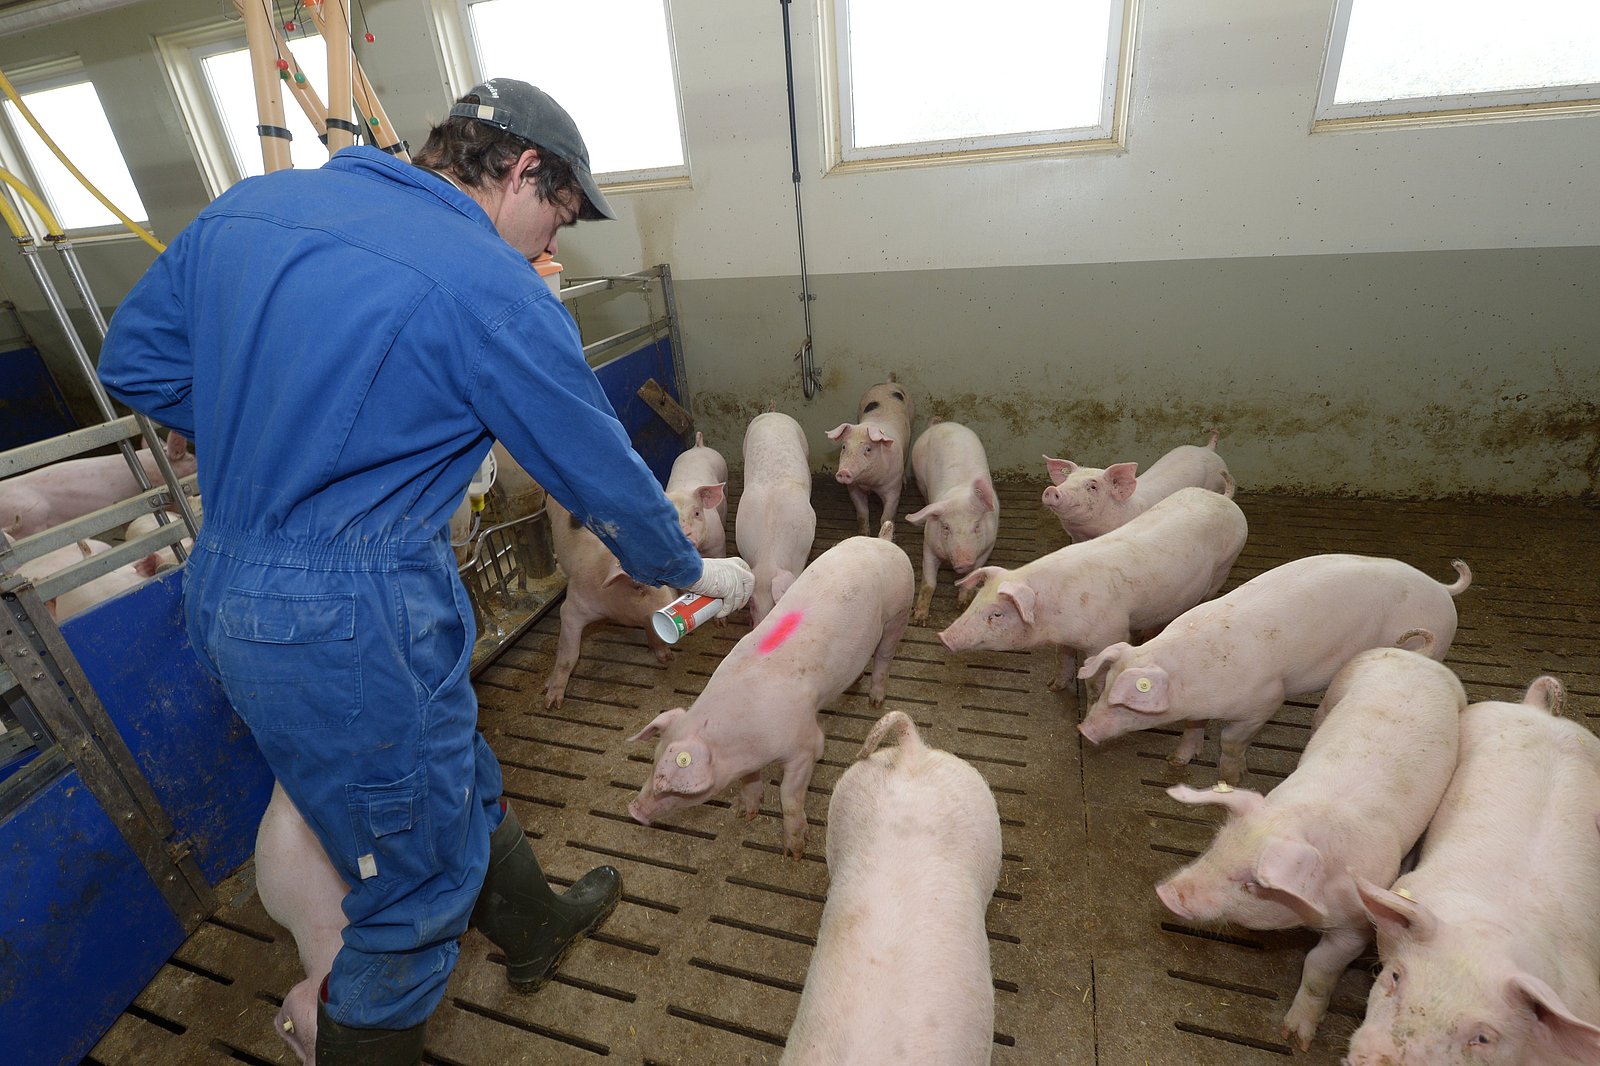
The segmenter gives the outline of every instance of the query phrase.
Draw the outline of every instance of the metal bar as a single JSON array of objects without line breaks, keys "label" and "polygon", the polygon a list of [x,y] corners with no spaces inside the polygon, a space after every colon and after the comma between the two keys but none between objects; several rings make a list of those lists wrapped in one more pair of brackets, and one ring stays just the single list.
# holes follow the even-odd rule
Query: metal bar
[{"label": "metal bar", "polygon": [[85,783],[132,850],[186,931],[194,929],[215,907],[215,895],[184,848],[171,851],[166,843],[174,829],[108,716],[38,595],[30,587],[0,594],[0,657],[14,674],[51,735],[77,768]]},{"label": "metal bar", "polygon": [[131,415],[119,419],[0,452],[0,478],[9,477],[104,446],[139,435],[139,427]]},{"label": "metal bar", "polygon": [[8,549],[0,546],[0,573],[11,572],[26,563],[79,540],[95,537],[119,525],[124,525],[133,519],[168,505],[169,493],[165,487],[155,487],[128,499],[17,541]]},{"label": "metal bar", "polygon": [[585,358],[594,366],[594,357],[628,342],[643,336],[660,334],[666,327],[665,320],[658,320],[593,343],[584,347]]},{"label": "metal bar", "polygon": [[106,551],[87,556],[83,560],[36,581],[18,573],[0,581],[0,590],[16,590],[31,586],[44,602],[48,602],[91,581],[148,555],[149,551],[140,551],[136,543],[118,545]]},{"label": "metal bar", "polygon": [[659,273],[664,303],[664,307],[679,402],[692,417],[694,412],[686,372],[679,321],[675,301],[675,293],[669,264],[660,264],[655,268]]}]

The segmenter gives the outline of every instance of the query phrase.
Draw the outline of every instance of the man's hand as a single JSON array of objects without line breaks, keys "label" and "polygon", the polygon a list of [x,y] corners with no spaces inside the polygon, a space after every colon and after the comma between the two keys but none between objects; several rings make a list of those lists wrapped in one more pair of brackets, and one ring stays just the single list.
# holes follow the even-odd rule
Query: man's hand
[{"label": "man's hand", "polygon": [[685,591],[720,599],[724,604],[716,617],[723,618],[747,604],[753,592],[754,578],[749,566],[742,558],[704,558],[702,574],[698,581],[686,587]]}]

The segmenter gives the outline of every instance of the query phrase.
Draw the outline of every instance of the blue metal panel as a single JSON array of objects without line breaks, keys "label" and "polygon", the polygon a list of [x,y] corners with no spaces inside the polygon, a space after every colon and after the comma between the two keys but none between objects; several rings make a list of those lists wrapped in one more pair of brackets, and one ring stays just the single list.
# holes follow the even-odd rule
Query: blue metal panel
[{"label": "blue metal panel", "polygon": [[662,338],[601,366],[595,372],[634,446],[664,486],[670,474],[672,464],[683,449],[683,444],[667,423],[635,393],[651,377],[670,395],[681,403],[682,399],[678,395],[669,337]]},{"label": "blue metal panel", "polygon": [[50,438],[78,428],[60,391],[35,348],[29,347],[0,354],[0,451]]},{"label": "blue metal panel", "polygon": [[77,1064],[185,938],[183,930],[146,873],[74,769],[67,771],[0,822],[0,854],[6,857],[0,885],[0,1059],[30,1065]]},{"label": "blue metal panel", "polygon": [[199,664],[184,628],[181,600],[183,572],[180,568],[65,621],[61,630],[104,707],[173,824],[177,839],[191,842],[202,874],[215,886],[253,853],[255,831],[269,798],[273,777],[246,726],[234,713],[220,685]]}]

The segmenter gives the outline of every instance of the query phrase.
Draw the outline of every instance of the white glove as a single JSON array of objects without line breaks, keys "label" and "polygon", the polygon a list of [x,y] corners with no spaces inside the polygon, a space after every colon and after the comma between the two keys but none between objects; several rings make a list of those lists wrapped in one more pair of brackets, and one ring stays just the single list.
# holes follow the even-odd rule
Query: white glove
[{"label": "white glove", "polygon": [[716,618],[723,618],[746,605],[753,594],[754,578],[750,567],[743,559],[736,557],[724,558],[704,558],[701,579],[686,587],[685,591],[720,599],[724,603]]}]

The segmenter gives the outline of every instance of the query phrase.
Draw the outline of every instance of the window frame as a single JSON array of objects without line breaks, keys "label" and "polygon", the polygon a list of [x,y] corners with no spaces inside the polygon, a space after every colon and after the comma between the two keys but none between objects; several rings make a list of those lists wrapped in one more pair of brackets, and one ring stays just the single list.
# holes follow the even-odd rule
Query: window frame
[{"label": "window frame", "polygon": [[1334,101],[1355,0],[1335,0],[1312,127],[1313,131],[1358,126],[1405,126],[1450,124],[1600,112],[1600,82],[1572,84],[1531,88],[1340,103]]},{"label": "window frame", "polygon": [[827,90],[822,94],[825,141],[824,172],[842,172],[1048,156],[1114,152],[1126,150],[1134,55],[1141,0],[1110,0],[1112,11],[1107,25],[1106,62],[1102,86],[1102,122],[1089,126],[861,148],[849,144],[849,51],[848,0],[824,0],[818,4],[821,74]]},{"label": "window frame", "polygon": [[[84,83],[90,84],[98,100],[100,91],[77,54],[19,68],[7,75],[19,95]],[[55,214],[57,210],[22,146],[7,109],[5,118],[0,120],[0,163],[41,197]],[[75,243],[93,243],[142,239],[119,220],[96,226],[70,228],[56,215],[65,237]],[[33,208],[21,202],[21,196],[8,189],[3,195],[10,196],[27,230],[35,242],[43,242],[46,236],[44,227]],[[141,193],[140,200],[147,216],[151,209]],[[151,220],[135,218],[135,221],[148,228]],[[126,157],[122,156],[124,166],[132,179],[132,168],[128,167]],[[128,211],[127,205],[117,204],[119,210]]]},{"label": "window frame", "polygon": [[[683,95],[683,83],[678,56],[671,0],[654,0],[662,5],[670,70],[673,81],[673,98],[683,162],[677,165],[621,171],[596,171],[592,176],[606,194],[689,187],[692,183],[691,157]],[[485,71],[470,8],[483,0],[434,0],[436,25],[439,30],[443,62],[453,101],[465,94],[470,88],[491,76]],[[445,11],[453,15],[455,24],[451,27]]]}]

